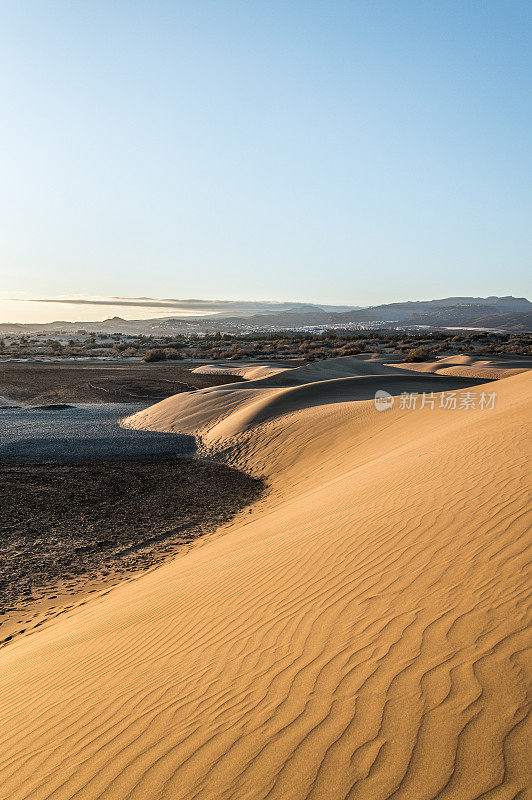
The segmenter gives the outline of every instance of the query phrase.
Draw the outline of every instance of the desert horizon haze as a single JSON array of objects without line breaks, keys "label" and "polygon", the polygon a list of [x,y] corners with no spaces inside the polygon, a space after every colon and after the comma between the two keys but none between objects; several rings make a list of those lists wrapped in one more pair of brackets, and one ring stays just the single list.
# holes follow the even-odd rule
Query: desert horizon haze
[{"label": "desert horizon haze", "polygon": [[[101,308],[110,316],[118,316],[148,318],[155,315],[168,316],[185,316],[243,313],[260,313],[264,311],[283,311],[296,306],[308,306],[300,301],[246,300],[219,299],[215,300],[155,298],[107,297],[61,297],[57,298],[0,298],[0,322],[51,322],[57,319],[91,321]],[[348,310],[359,306],[339,305],[324,307],[336,310]]]},{"label": "desert horizon haze", "polygon": [[524,800],[532,797],[532,625],[530,464],[532,395],[532,4],[523,0],[290,0],[83,0],[3,0],[0,5],[2,123],[0,146],[0,800]]},{"label": "desert horizon haze", "polygon": [[[0,323],[47,323],[63,321],[70,322],[96,322],[95,317],[100,309],[105,309],[107,320],[111,317],[121,317],[125,319],[151,319],[155,317],[213,317],[252,316],[256,314],[281,314],[285,312],[302,313],[313,310],[321,310],[334,313],[363,309],[363,305],[332,305],[315,302],[276,300],[180,299],[144,297],[77,297],[52,298],[0,298]],[[389,299],[384,305],[392,306],[396,303],[416,303],[420,306],[434,304],[448,305],[481,304],[489,305],[495,302],[503,310],[530,311],[530,302],[524,297],[520,298],[505,294],[504,297],[486,296],[435,298],[398,298],[394,301]],[[368,307],[382,307],[371,303]],[[505,299],[511,301],[505,304]]]},{"label": "desert horizon haze", "polygon": [[532,13],[529,2],[380,2],[307,3],[158,0],[154,3],[93,0],[82,6],[62,0],[7,2],[0,6],[0,39],[4,66],[0,80],[4,102],[0,141],[0,166],[2,178],[0,290],[4,297],[127,296],[295,299],[329,304],[370,305],[396,300],[464,295],[530,295],[531,127],[532,60],[529,44]]}]

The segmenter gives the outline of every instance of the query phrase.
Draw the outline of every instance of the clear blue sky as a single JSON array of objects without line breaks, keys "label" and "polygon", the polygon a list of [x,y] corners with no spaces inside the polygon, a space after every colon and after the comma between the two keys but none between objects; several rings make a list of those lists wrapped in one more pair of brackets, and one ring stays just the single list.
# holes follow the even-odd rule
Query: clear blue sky
[{"label": "clear blue sky", "polygon": [[130,296],[296,300],[361,305],[448,295],[528,294],[532,246],[532,3],[509,0],[372,0],[367,2],[226,0],[180,2],[120,0],[0,0],[1,95],[0,156],[0,292],[3,297]]}]

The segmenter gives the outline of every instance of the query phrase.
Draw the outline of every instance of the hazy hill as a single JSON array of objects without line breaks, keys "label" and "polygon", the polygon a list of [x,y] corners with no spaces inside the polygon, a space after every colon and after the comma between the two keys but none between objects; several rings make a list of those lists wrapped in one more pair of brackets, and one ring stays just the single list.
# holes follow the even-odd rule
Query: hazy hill
[{"label": "hazy hill", "polygon": [[24,324],[8,323],[0,324],[0,332],[48,332],[61,331],[72,333],[80,329],[92,332],[121,333],[133,335],[219,331],[249,328],[260,328],[289,329],[315,325],[343,325],[368,322],[396,323],[400,325],[457,326],[490,327],[511,330],[531,330],[532,303],[525,298],[491,296],[486,298],[474,297],[453,297],[423,301],[409,301],[378,305],[345,311],[339,306],[322,306],[310,304],[277,304],[280,310],[271,311],[272,304],[256,313],[247,316],[240,313],[220,314],[181,317],[177,316],[137,320],[126,320],[118,317],[96,322],[75,322],[59,321],[41,324]]},{"label": "hazy hill", "polygon": [[512,331],[532,331],[532,312],[512,312],[508,313],[494,314],[489,316],[478,318],[470,325],[477,327],[495,328]]}]

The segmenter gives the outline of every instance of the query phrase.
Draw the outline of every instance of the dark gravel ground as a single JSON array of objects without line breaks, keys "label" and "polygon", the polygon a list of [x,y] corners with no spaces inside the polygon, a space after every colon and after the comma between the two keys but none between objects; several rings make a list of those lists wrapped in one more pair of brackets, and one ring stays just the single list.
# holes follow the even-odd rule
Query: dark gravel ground
[{"label": "dark gravel ground", "polygon": [[3,464],[0,468],[0,615],[22,608],[32,601],[46,595],[58,581],[77,581],[80,587],[91,580],[104,578],[107,574],[122,575],[154,566],[199,536],[226,522],[261,493],[264,483],[237,470],[215,463],[180,458],[134,461],[88,461],[66,464]]},{"label": "dark gravel ground", "polygon": [[58,404],[41,407],[0,407],[0,462],[25,461],[44,461],[67,462],[83,460],[110,460],[136,458],[171,457],[191,455],[195,452],[195,441],[189,436],[122,429],[118,423],[119,419],[144,408],[147,404],[107,404]]},{"label": "dark gravel ground", "polygon": [[[232,376],[193,374],[181,366],[114,364],[109,366],[29,363],[0,364],[0,625],[10,625],[16,613],[29,613],[34,601],[55,600],[58,589],[72,596],[87,587],[115,581],[152,567],[185,548],[198,536],[216,529],[260,494],[263,483],[227,466],[191,459],[196,450],[194,438],[189,436],[122,429],[117,420],[177,392],[236,381]],[[14,636],[9,633],[0,642],[7,643]]]},{"label": "dark gravel ground", "polygon": [[0,362],[0,396],[9,397],[12,401],[38,404],[53,403],[154,402],[177,393],[217,385],[243,381],[239,376],[225,375],[212,375],[191,372],[187,367],[179,363],[169,365],[162,363],[147,364],[119,361],[111,363],[85,362],[46,363],[34,361],[19,362]]}]

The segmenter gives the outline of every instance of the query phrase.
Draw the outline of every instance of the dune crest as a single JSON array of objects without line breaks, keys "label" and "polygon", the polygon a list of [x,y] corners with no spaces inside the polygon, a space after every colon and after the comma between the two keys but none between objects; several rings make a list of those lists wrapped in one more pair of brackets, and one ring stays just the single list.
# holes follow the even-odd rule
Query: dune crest
[{"label": "dune crest", "polygon": [[528,370],[532,367],[532,359],[523,357],[506,358],[479,358],[468,355],[454,355],[440,358],[433,362],[410,363],[402,363],[401,366],[407,369],[427,373],[431,372],[441,375],[449,375],[474,378],[483,378],[491,380],[496,380],[516,375]]},{"label": "dune crest", "polygon": [[[337,359],[252,381],[170,398],[126,420],[124,425],[199,435],[205,451],[269,479],[271,489],[250,514],[243,514],[217,538],[186,556],[63,616],[62,620],[0,650],[0,796],[15,800],[69,799],[268,800],[463,800],[525,797],[527,782],[529,591],[526,569],[530,539],[526,487],[532,376],[526,373],[481,386],[463,377],[427,375],[363,361]],[[400,407],[399,396],[402,391],[497,393],[494,409],[440,409],[439,401],[415,411]],[[371,397],[379,387],[396,397],[393,409],[378,413]]]}]

